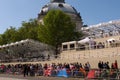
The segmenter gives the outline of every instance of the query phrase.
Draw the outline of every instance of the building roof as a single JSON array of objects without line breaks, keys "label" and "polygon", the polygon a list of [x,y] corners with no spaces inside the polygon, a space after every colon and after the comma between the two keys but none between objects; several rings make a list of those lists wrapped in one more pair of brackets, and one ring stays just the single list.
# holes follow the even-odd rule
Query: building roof
[{"label": "building roof", "polygon": [[92,25],[88,27],[84,28],[84,30],[88,32],[91,36],[93,34],[97,35],[103,33],[113,33],[111,34],[115,33],[119,33],[120,31],[120,20],[113,20],[115,21],[104,22],[106,23],[101,23],[96,25]]},{"label": "building roof", "polygon": [[42,14],[46,13],[51,10],[60,10],[64,12],[69,13],[77,14],[77,12],[75,8],[70,5],[65,3],[64,0],[59,0],[61,1],[56,0],[52,0],[51,2],[46,5],[43,6],[41,12],[39,13],[44,13]]},{"label": "building roof", "polygon": [[25,39],[27,40],[22,40],[17,42],[4,45],[0,46],[0,50],[11,50],[16,53],[25,53],[33,51],[42,51],[47,50],[51,48],[49,45],[41,43],[37,41],[35,41],[31,39]]},{"label": "building roof", "polygon": [[65,0],[51,0],[51,2],[63,2],[64,4]]}]

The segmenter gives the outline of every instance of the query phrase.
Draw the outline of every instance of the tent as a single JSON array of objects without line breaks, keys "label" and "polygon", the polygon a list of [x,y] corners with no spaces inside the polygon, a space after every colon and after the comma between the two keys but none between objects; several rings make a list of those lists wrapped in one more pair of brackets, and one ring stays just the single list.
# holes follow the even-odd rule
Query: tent
[{"label": "tent", "polygon": [[77,42],[80,44],[84,44],[89,43],[90,44],[94,42],[94,40],[93,40],[88,37],[86,37],[86,38],[79,41]]},{"label": "tent", "polygon": [[107,42],[114,41],[117,39],[111,38],[107,40]]},{"label": "tent", "polygon": [[94,46],[96,42],[92,39],[91,39],[88,37],[86,37],[86,38],[79,41],[78,40],[78,44],[81,49],[90,48],[94,48]]},{"label": "tent", "polygon": [[86,38],[79,41],[77,42],[80,44],[84,44],[89,42],[90,40],[90,38],[86,37]]}]

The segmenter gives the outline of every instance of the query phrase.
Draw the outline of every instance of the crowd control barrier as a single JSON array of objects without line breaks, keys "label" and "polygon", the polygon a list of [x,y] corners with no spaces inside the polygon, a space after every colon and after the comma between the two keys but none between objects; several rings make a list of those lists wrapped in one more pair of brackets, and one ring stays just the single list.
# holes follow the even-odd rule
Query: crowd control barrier
[{"label": "crowd control barrier", "polygon": [[[86,80],[120,80],[120,69],[92,69],[89,71],[88,72],[83,69],[79,70],[69,70],[65,68],[57,70],[55,68],[54,70],[50,69],[42,70],[44,69],[35,70],[31,70],[33,71],[28,72],[28,76],[42,76],[59,77],[74,78],[82,78]],[[19,68],[16,69],[12,68],[10,69],[0,68],[0,73],[3,74],[10,74],[19,75],[23,75],[23,70],[22,70]],[[31,73],[32,72],[33,75],[30,75]]]}]

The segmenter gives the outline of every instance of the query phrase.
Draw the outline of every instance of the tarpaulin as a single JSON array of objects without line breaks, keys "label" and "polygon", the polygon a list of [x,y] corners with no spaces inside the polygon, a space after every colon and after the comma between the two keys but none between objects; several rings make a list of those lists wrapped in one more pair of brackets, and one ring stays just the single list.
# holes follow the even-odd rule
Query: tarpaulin
[{"label": "tarpaulin", "polygon": [[87,79],[91,79],[95,78],[95,70],[91,70],[88,72]]},{"label": "tarpaulin", "polygon": [[59,77],[68,77],[68,76],[67,72],[65,68],[64,68],[60,70],[59,71],[57,75]]}]

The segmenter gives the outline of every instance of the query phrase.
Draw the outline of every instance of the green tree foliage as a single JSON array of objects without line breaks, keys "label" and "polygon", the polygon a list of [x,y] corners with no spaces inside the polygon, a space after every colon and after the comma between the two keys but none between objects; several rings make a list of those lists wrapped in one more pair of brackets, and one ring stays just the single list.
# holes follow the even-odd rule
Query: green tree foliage
[{"label": "green tree foliage", "polygon": [[20,40],[29,39],[39,40],[38,39],[37,37],[38,37],[37,33],[37,29],[39,24],[38,24],[36,19],[31,19],[27,22],[23,21],[22,24],[22,28],[21,26],[18,30],[20,36]]},{"label": "green tree foliage", "polygon": [[2,34],[0,34],[0,45],[4,44],[3,43],[2,38]]},{"label": "green tree foliage", "polygon": [[56,50],[56,54],[58,54],[58,48],[61,44],[63,42],[75,40],[79,39],[80,36],[82,36],[80,33],[75,31],[76,27],[75,23],[72,22],[70,17],[66,14],[59,10],[51,10],[51,12],[50,10],[44,18],[44,25],[41,24],[41,26],[39,26],[38,35],[40,41],[51,45],[54,46],[55,46]]},{"label": "green tree foliage", "polygon": [[82,33],[76,32],[76,27],[75,23],[72,22],[70,17],[66,14],[61,11],[57,10],[51,10],[53,11],[49,11],[48,13],[45,17],[43,21],[44,21],[44,25],[40,24],[37,23],[39,22],[35,19],[30,19],[28,22],[24,21],[23,20],[22,25],[21,27],[17,29],[13,27],[10,27],[10,29],[7,29],[4,33],[0,35],[0,45],[7,44],[9,43],[18,41],[26,39],[31,39],[38,40],[44,43],[51,45],[55,47],[56,53],[57,55],[59,52],[59,50],[58,49],[62,42],[77,40],[82,36]]},{"label": "green tree foliage", "polygon": [[38,28],[37,30],[39,24],[38,23],[36,19],[31,19],[27,22],[23,21],[22,24],[22,26],[18,29],[17,29],[13,27],[11,27],[4,32],[4,33],[0,35],[0,43],[1,45],[10,43],[22,40],[27,39],[31,39],[38,40],[38,36],[37,32]]},{"label": "green tree foliage", "polygon": [[4,34],[1,34],[0,38],[0,42],[1,46],[3,44],[5,44],[17,41],[17,36],[18,32],[17,32],[16,28],[15,28],[11,26],[11,27],[4,32]]}]

